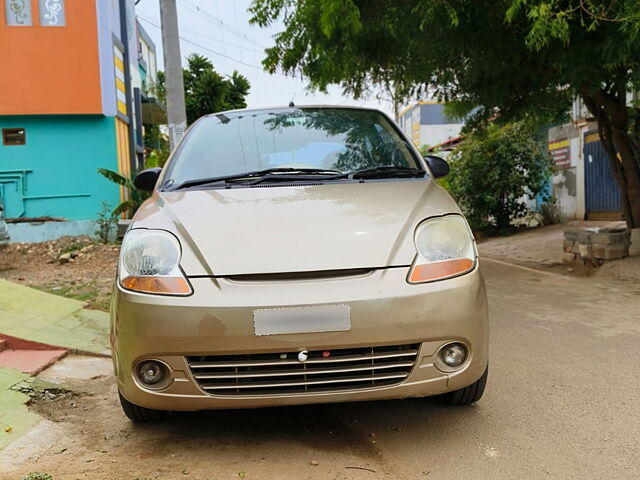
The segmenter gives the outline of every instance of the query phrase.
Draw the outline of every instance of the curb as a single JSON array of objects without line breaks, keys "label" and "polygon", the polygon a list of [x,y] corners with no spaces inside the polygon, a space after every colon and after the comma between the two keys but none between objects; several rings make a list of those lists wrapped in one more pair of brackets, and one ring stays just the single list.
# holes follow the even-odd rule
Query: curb
[{"label": "curb", "polygon": [[488,256],[479,257],[481,262],[487,261],[491,263],[499,264],[505,266],[518,269],[532,273],[549,276],[557,278],[566,280],[570,280],[572,277],[553,272],[550,272],[543,270],[525,266],[520,264],[499,259]]}]

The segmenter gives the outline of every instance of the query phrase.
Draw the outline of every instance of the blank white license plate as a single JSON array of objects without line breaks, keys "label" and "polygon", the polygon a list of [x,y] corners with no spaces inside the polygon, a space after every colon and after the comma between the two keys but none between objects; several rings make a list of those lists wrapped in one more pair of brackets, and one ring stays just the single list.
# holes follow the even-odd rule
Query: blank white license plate
[{"label": "blank white license plate", "polygon": [[350,316],[350,310],[348,305],[328,305],[324,306],[318,306],[283,308],[253,310],[255,334],[259,336],[283,334],[329,332],[334,331],[346,331],[351,329]]}]

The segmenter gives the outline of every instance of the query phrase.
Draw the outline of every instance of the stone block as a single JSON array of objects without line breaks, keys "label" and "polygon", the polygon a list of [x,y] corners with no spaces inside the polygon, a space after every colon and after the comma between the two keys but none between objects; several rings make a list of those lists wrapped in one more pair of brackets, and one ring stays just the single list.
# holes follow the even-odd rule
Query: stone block
[{"label": "stone block", "polygon": [[585,238],[588,232],[583,229],[577,228],[569,228],[564,231],[564,239],[567,241],[577,242]]},{"label": "stone block", "polygon": [[564,252],[562,258],[563,263],[568,264],[572,264],[576,263],[577,255],[573,253],[569,252]]},{"label": "stone block", "polygon": [[636,228],[631,230],[630,235],[630,241],[629,256],[640,256],[640,228]]},{"label": "stone block", "polygon": [[132,221],[133,220],[127,219],[119,219],[117,225],[117,238],[121,240],[124,236],[130,225]]},{"label": "stone block", "polygon": [[592,246],[590,245],[579,244],[578,247],[578,252],[580,256],[584,259],[588,259],[592,258],[593,254]]},{"label": "stone block", "polygon": [[594,258],[604,260],[611,260],[620,259],[628,255],[628,247],[625,245],[593,245],[592,250]]},{"label": "stone block", "polygon": [[627,245],[629,242],[629,236],[626,231],[618,232],[610,232],[602,231],[604,232],[595,233],[590,236],[590,243],[594,244],[603,245]]}]

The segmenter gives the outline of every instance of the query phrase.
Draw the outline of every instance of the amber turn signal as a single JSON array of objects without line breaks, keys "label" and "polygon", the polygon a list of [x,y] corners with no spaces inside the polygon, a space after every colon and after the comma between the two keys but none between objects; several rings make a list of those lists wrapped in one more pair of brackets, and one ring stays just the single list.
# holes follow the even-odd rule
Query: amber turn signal
[{"label": "amber turn signal", "polygon": [[417,265],[415,265],[412,269],[408,279],[409,283],[420,283],[442,279],[464,273],[472,269],[474,262],[467,258],[460,259],[448,260]]},{"label": "amber turn signal", "polygon": [[129,276],[121,280],[122,286],[127,289],[140,292],[157,294],[180,295],[187,295],[192,293],[191,287],[185,278],[179,277],[151,277]]}]

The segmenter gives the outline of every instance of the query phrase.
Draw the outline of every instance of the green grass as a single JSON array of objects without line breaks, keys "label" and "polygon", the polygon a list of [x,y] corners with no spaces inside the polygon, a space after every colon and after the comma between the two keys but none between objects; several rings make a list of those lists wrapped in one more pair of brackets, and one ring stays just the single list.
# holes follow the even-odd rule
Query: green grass
[{"label": "green grass", "polygon": [[91,309],[95,309],[103,311],[109,311],[110,305],[110,296],[100,296],[95,282],[87,282],[83,283],[72,284],[68,283],[50,283],[42,285],[35,285],[32,287],[41,291],[63,297],[73,299],[87,303],[87,307]]},{"label": "green grass", "polygon": [[85,282],[87,283],[73,284],[63,283],[65,284],[52,283],[34,287],[45,292],[68,298],[70,298],[89,303],[95,301],[98,294],[97,288],[94,282]]},{"label": "green grass", "polygon": [[110,308],[110,294],[104,295],[100,295],[99,290],[95,282],[91,281],[87,282],[74,284],[65,282],[61,283],[54,282],[41,285],[32,285],[32,287],[44,292],[63,297],[78,300],[86,303],[88,308],[108,312]]},{"label": "green grass", "polygon": [[50,474],[46,473],[38,472],[33,472],[22,478],[22,480],[53,480],[53,478]]},{"label": "green grass", "polygon": [[78,251],[87,246],[90,245],[94,244],[96,242],[86,241],[76,241],[78,242],[73,242],[67,245],[60,249],[58,255],[62,255],[67,253],[71,253],[77,251]]}]

